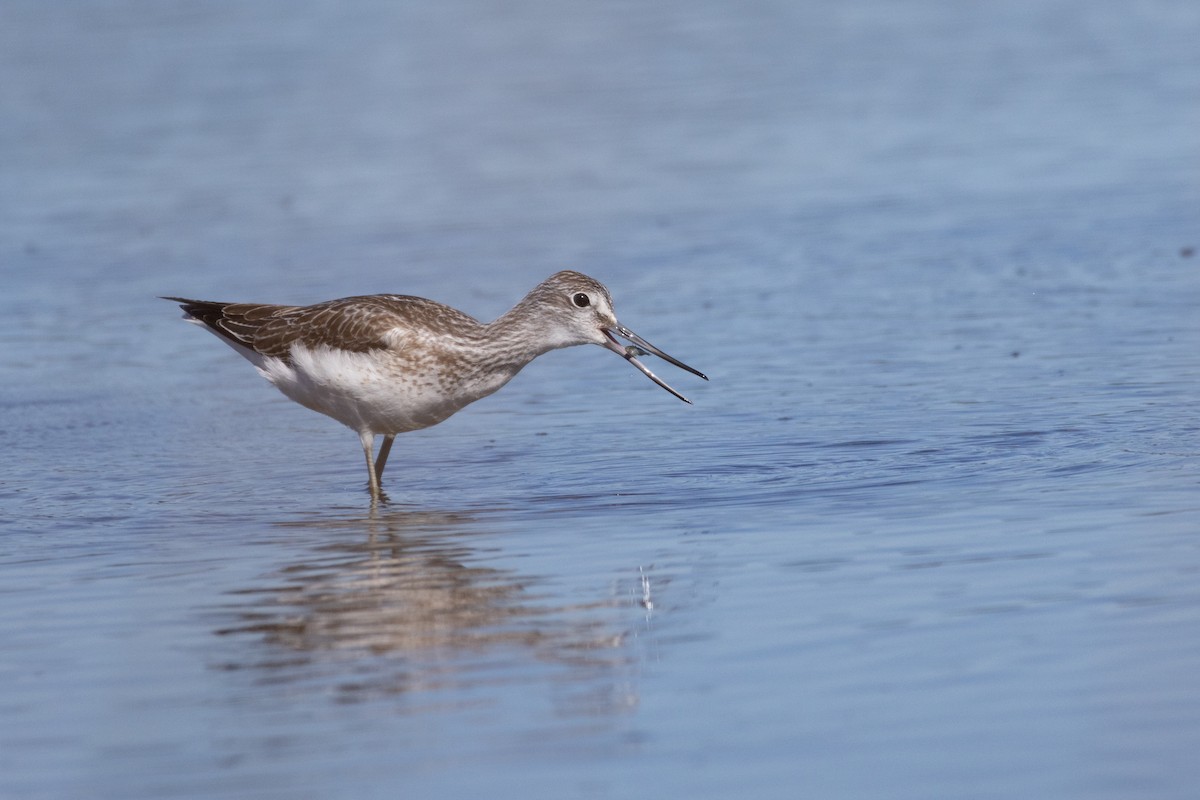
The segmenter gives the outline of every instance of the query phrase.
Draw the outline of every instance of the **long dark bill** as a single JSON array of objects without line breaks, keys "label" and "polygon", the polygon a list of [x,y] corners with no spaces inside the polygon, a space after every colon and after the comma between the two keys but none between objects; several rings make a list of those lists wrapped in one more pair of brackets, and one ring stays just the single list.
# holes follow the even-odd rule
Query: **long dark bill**
[{"label": "long dark bill", "polygon": [[[611,329],[605,328],[604,332],[609,340],[606,344],[607,348],[619,354],[655,383],[682,401],[691,404],[691,401],[656,375],[636,357],[640,355],[652,354],[682,369],[707,380],[707,376],[695,369],[671,356],[623,326],[618,326]],[[616,339],[617,335],[633,343],[630,345],[623,345]]]}]

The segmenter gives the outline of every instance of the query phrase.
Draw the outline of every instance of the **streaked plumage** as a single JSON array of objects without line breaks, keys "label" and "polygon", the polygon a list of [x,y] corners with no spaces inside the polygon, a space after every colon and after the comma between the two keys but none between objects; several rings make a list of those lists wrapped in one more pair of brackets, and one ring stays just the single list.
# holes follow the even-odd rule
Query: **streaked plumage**
[{"label": "streaked plumage", "polygon": [[[697,375],[705,376],[662,352],[617,323],[608,289],[594,279],[577,272],[563,270],[537,286],[509,312],[487,324],[453,308],[424,298],[399,295],[375,295],[351,297],[305,306],[209,302],[168,296],[182,306],[187,320],[205,326],[259,368],[260,373],[292,400],[337,420],[359,433],[367,460],[372,498],[380,498],[380,479],[395,434],[435,425],[469,404],[498,390],[537,356],[554,349],[592,342],[616,351],[670,393],[687,400],[645,368],[635,356],[651,353]],[[375,435],[385,436],[378,458],[372,456]],[[616,335],[631,341],[632,345],[620,345]]]}]

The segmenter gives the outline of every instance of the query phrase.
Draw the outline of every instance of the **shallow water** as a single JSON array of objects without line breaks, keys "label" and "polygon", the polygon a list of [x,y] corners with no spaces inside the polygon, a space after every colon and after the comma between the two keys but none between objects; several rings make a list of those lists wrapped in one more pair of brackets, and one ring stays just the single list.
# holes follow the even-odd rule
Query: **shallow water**
[{"label": "shallow water", "polygon": [[[1190,798],[1200,778],[1200,544],[1200,369],[1197,109],[1200,15],[1192,3],[1011,3],[990,10],[949,3],[694,4],[644,6],[312,3],[106,4],[9,2],[0,7],[0,252],[0,796],[7,797],[767,797]],[[608,283],[624,323],[712,377],[710,384],[655,364],[696,406],[683,406],[598,347],[547,354],[501,391],[436,428],[400,437],[388,469],[389,504],[370,510],[354,434],[287,401],[156,294],[301,303],[375,290],[426,295],[492,318],[549,273],[569,265]]]}]

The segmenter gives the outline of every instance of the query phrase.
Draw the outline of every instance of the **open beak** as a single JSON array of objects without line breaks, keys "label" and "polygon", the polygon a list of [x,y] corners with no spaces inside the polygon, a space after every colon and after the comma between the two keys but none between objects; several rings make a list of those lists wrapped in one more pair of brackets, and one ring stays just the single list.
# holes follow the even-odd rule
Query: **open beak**
[{"label": "open beak", "polygon": [[[674,358],[623,326],[618,326],[602,329],[608,340],[604,346],[622,356],[655,383],[679,399],[690,404],[690,400],[674,389],[648,369],[636,356],[652,354],[682,369],[708,380],[706,375]],[[619,336],[633,344],[622,345],[617,338]]]}]

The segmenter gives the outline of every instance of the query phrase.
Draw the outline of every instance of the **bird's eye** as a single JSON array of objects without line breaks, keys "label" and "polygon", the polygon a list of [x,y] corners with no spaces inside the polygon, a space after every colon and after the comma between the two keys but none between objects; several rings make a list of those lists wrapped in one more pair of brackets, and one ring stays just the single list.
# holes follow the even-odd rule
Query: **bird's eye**
[{"label": "bird's eye", "polygon": [[587,308],[591,303],[590,297],[585,293],[581,292],[576,294],[572,297],[572,301],[575,306],[579,308]]}]

